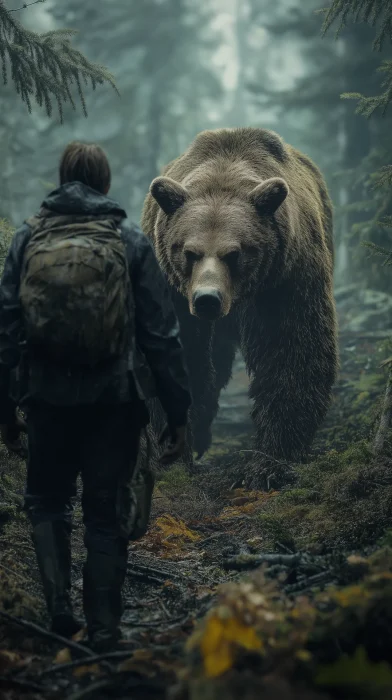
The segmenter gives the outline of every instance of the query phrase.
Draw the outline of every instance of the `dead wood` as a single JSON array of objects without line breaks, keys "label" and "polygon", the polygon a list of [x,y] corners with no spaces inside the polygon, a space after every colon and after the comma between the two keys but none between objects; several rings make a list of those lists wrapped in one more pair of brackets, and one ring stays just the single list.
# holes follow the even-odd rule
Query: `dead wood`
[{"label": "dead wood", "polygon": [[48,631],[35,624],[2,611],[0,611],[0,617],[14,624],[16,624],[42,637],[43,638],[51,640],[71,649],[85,656],[92,656],[93,652],[86,647],[80,644],[56,634]]},{"label": "dead wood", "polygon": [[223,567],[227,570],[231,569],[240,571],[243,570],[257,568],[263,564],[267,564],[289,566],[294,566],[300,563],[302,556],[301,554],[262,554],[258,555],[248,554],[241,554],[241,555],[227,559],[223,563]]}]

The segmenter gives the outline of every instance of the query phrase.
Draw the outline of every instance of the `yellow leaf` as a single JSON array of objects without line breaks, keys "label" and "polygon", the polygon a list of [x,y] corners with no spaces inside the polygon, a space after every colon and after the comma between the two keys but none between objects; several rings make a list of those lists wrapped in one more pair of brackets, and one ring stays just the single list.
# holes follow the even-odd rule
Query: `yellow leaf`
[{"label": "yellow leaf", "polygon": [[222,642],[219,648],[212,654],[206,655],[204,659],[204,665],[206,676],[210,678],[220,676],[232,667],[234,659],[230,646],[227,642]]},{"label": "yellow leaf", "polygon": [[207,619],[205,628],[201,640],[201,652],[203,657],[205,672],[208,677],[214,677],[220,675],[230,668],[231,668],[235,660],[238,647],[246,650],[253,651],[262,652],[263,648],[262,642],[252,627],[244,624],[235,617],[224,618],[214,614]]},{"label": "yellow leaf", "polygon": [[78,667],[75,669],[73,675],[78,678],[82,677],[86,675],[100,675],[101,671],[99,666],[96,662],[91,664]]},{"label": "yellow leaf", "polygon": [[62,664],[69,663],[72,661],[71,654],[69,648],[62,648],[57,654],[54,660],[55,665],[56,664]]},{"label": "yellow leaf", "polygon": [[76,634],[72,636],[72,640],[76,642],[81,642],[84,640],[87,633],[87,627],[80,629]]}]

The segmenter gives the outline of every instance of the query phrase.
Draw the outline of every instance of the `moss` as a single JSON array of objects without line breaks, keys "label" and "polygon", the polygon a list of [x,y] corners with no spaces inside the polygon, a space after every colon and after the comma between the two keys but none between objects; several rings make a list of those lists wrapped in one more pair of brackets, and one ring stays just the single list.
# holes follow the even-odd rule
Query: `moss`
[{"label": "moss", "polygon": [[317,544],[324,548],[346,547],[359,546],[374,542],[376,537],[381,535],[392,519],[392,482],[390,476],[390,465],[388,461],[373,462],[368,442],[361,441],[340,452],[333,450],[309,464],[299,466],[294,470],[297,478],[294,487],[285,489],[273,498],[266,501],[262,513],[255,516],[254,521],[258,534],[262,535],[265,550],[281,541],[282,537],[292,541],[295,547],[305,548]]},{"label": "moss", "polygon": [[184,465],[178,464],[173,466],[169,469],[158,474],[157,483],[158,488],[163,491],[181,488],[185,486],[189,486],[191,482],[191,478]]},{"label": "moss", "polygon": [[315,489],[307,488],[293,488],[282,491],[281,496],[281,501],[298,505],[303,504],[317,502],[320,497],[319,491]]}]

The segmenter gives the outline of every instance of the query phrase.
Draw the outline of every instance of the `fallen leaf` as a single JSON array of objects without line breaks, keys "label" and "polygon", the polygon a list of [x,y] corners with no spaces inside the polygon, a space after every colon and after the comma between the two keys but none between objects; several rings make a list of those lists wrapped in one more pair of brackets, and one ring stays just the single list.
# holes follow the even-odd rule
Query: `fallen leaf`
[{"label": "fallen leaf", "polygon": [[15,652],[13,652],[6,650],[0,650],[0,671],[3,672],[9,670],[9,669],[19,665],[22,660],[21,656]]},{"label": "fallen leaf", "polygon": [[96,676],[101,674],[101,670],[99,665],[96,663],[91,663],[93,664],[80,666],[76,668],[75,669],[73,673],[74,676],[79,678],[88,675],[92,675]]},{"label": "fallen leaf", "polygon": [[55,665],[56,664],[61,664],[70,663],[72,660],[71,654],[69,648],[62,648],[57,654],[54,660]]},{"label": "fallen leaf", "polygon": [[252,627],[244,624],[243,622],[232,616],[228,617],[226,612],[222,615],[214,613],[207,619],[200,642],[200,648],[203,659],[205,672],[207,677],[216,677],[221,675],[232,667],[236,659],[238,648],[261,653],[263,650],[263,643]]},{"label": "fallen leaf", "polygon": [[78,643],[82,642],[87,636],[87,627],[84,627],[78,631],[74,636],[73,634],[72,640]]}]

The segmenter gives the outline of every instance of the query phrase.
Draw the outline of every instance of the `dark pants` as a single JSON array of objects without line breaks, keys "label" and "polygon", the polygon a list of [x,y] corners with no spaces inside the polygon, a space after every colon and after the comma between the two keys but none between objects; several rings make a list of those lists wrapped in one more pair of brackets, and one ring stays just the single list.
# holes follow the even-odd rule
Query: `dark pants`
[{"label": "dark pants", "polygon": [[25,504],[33,529],[43,523],[60,521],[70,527],[78,474],[81,474],[83,485],[82,503],[87,559],[84,572],[85,612],[89,628],[115,627],[121,614],[120,592],[125,573],[127,558],[128,527],[131,505],[129,486],[137,458],[143,413],[137,403],[67,407],[59,407],[37,402],[29,406],[27,414],[29,452]]},{"label": "dark pants", "polygon": [[133,404],[96,405],[91,406],[59,407],[41,403],[33,403],[28,410],[28,447],[29,451],[27,471],[26,506],[33,524],[43,520],[70,519],[72,515],[72,500],[76,493],[76,480],[80,472],[83,484],[83,515],[87,533],[107,537],[120,536],[119,523],[123,514],[119,510],[124,500],[121,495],[122,486],[131,478],[136,463],[141,429],[140,415]]}]

